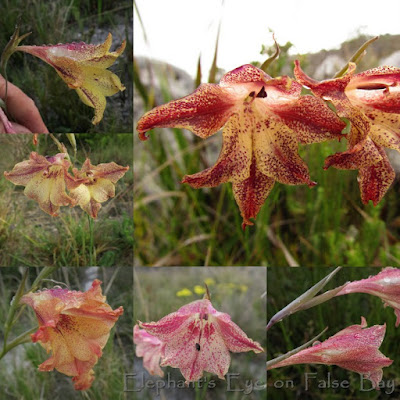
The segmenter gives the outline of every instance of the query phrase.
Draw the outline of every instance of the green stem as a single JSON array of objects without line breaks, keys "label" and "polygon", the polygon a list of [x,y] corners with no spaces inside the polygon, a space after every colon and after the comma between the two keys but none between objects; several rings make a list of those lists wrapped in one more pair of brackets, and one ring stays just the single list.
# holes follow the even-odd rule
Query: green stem
[{"label": "green stem", "polygon": [[210,261],[212,256],[212,253],[214,249],[214,244],[219,223],[220,223],[220,217],[222,210],[225,195],[226,191],[226,185],[223,185],[221,189],[221,190],[218,201],[215,215],[216,215],[214,223],[211,231],[212,239],[207,250],[206,258],[205,259],[204,266],[209,266]]},{"label": "green stem", "polygon": [[273,34],[273,39],[275,43],[275,53],[265,61],[264,62],[261,66],[260,69],[264,71],[266,73],[269,66],[273,61],[279,57],[280,52],[280,48],[276,40],[274,35]]},{"label": "green stem", "polygon": [[93,267],[96,262],[96,257],[94,253],[94,233],[93,220],[88,214],[89,226],[89,236],[90,234],[89,243],[89,265]]},{"label": "green stem", "polygon": [[24,293],[26,280],[28,275],[29,270],[30,269],[26,268],[19,286],[17,291],[11,303],[10,309],[8,313],[7,319],[4,326],[4,334],[3,353],[5,352],[7,345],[7,341],[10,331],[12,327],[16,321],[15,316],[16,311],[19,306],[20,300]]},{"label": "green stem", "polygon": [[354,63],[357,64],[366,53],[366,48],[380,37],[377,36],[365,42],[354,54],[349,61],[334,77],[334,78],[338,78],[343,76],[346,72],[348,68],[350,63]]},{"label": "green stem", "polygon": [[3,347],[3,350],[0,355],[0,360],[11,350],[21,344],[31,342],[31,338],[30,335],[36,331],[38,327],[35,327],[25,332],[16,338],[11,342]]},{"label": "green stem", "polygon": [[28,291],[31,292],[37,290],[42,280],[53,274],[56,270],[60,268],[59,266],[55,267],[44,267],[36,278],[32,285],[30,290]]}]

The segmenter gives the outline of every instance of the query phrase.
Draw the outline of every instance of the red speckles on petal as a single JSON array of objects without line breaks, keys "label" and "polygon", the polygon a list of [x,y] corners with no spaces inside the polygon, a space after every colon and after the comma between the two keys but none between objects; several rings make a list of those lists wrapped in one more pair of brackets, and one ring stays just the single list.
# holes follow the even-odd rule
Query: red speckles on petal
[{"label": "red speckles on petal", "polygon": [[196,188],[203,187],[213,187],[228,181],[241,181],[247,178],[250,173],[250,166],[252,154],[252,143],[251,130],[249,126],[249,118],[245,116],[247,112],[244,109],[239,112],[234,114],[226,125],[223,132],[223,145],[218,160],[214,166],[196,174],[185,176],[182,182],[187,183]]},{"label": "red speckles on petal", "polygon": [[295,101],[277,105],[274,109],[275,114],[281,118],[287,126],[291,128],[296,134],[297,140],[303,143],[315,143],[333,139],[340,139],[344,136],[340,132],[345,128],[346,124],[330,110],[328,106],[321,99],[308,95],[299,98]]},{"label": "red speckles on petal", "polygon": [[254,156],[250,171],[250,176],[246,179],[242,181],[233,183],[232,187],[235,198],[240,210],[243,221],[242,228],[245,229],[246,225],[254,225],[250,220],[252,218],[256,218],[257,215],[273,187],[275,182],[275,180],[262,173],[258,168]]},{"label": "red speckles on petal", "polygon": [[396,315],[396,328],[400,323],[400,269],[396,268],[387,267],[377,274],[369,277],[370,278],[350,282],[345,285],[342,290],[335,295],[338,296],[354,293],[367,293],[379,297],[384,301],[385,305],[393,307]]},{"label": "red speckles on petal", "polygon": [[145,132],[158,127],[175,127],[188,129],[200,137],[205,138],[215,133],[224,125],[235,110],[235,106],[238,100],[232,91],[222,88],[218,85],[212,84],[203,84],[197,88],[195,92],[185,97],[155,108],[144,115],[139,121],[137,127],[140,139],[146,140]]},{"label": "red speckles on petal", "polygon": [[272,78],[260,69],[249,64],[246,64],[231,71],[226,74],[221,78],[220,85],[229,87],[234,84],[238,84],[260,82],[264,82]]},{"label": "red speckles on petal", "polygon": [[320,82],[315,81],[306,76],[296,60],[295,74],[297,79],[302,83],[310,87],[314,94],[321,97],[331,99],[336,108],[338,115],[347,118],[351,124],[351,131],[348,137],[349,147],[347,151],[330,156],[326,159],[324,168],[331,166],[341,169],[359,169],[358,178],[362,201],[366,204],[371,200],[376,205],[381,200],[393,181],[395,174],[382,147],[382,146],[400,150],[399,122],[400,104],[400,92],[399,88],[400,76],[400,69],[392,67],[380,67],[354,75],[355,64],[350,64],[348,73],[341,78]]},{"label": "red speckles on petal", "polygon": [[382,377],[382,368],[391,365],[393,361],[383,355],[379,350],[385,334],[386,325],[376,325],[366,329],[366,320],[362,317],[361,325],[353,325],[344,329],[323,342],[303,350],[272,366],[269,369],[298,364],[311,363],[334,365],[362,374],[365,378],[370,379],[375,388]]},{"label": "red speckles on petal", "polygon": [[222,380],[229,369],[230,359],[229,350],[235,352],[252,350],[256,352],[264,351],[260,345],[248,338],[244,332],[235,324],[231,321],[229,315],[216,311],[209,300],[203,299],[188,304],[180,308],[177,312],[167,315],[158,322],[144,323],[139,323],[146,331],[163,341],[165,348],[164,356],[161,366],[172,366],[180,369],[187,382],[199,380],[205,371],[217,374]]},{"label": "red speckles on petal", "polygon": [[293,131],[286,126],[272,119],[262,121],[261,128],[255,130],[253,138],[254,153],[258,169],[267,176],[282,183],[295,185],[302,184],[307,184],[312,187],[315,183],[310,180],[308,169],[305,163],[298,154],[298,142]]},{"label": "red speckles on petal", "polygon": [[395,173],[382,147],[377,146],[382,158],[378,163],[362,168],[360,167],[358,180],[360,189],[362,202],[366,205],[371,200],[375,206],[379,203],[393,182],[395,177]]}]

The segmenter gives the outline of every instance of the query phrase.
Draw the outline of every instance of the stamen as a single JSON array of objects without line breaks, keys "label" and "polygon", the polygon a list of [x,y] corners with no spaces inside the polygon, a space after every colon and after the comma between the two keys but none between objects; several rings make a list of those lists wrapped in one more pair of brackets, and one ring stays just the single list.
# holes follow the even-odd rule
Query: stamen
[{"label": "stamen", "polygon": [[260,98],[264,98],[267,97],[267,94],[265,90],[264,86],[263,86],[259,93],[258,93],[256,97]]}]

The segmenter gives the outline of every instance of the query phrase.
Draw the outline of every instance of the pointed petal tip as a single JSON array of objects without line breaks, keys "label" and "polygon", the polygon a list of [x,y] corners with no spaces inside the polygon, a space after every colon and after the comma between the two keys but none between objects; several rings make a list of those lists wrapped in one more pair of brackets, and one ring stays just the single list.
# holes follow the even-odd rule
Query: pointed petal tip
[{"label": "pointed petal tip", "polygon": [[140,140],[143,141],[145,141],[149,139],[149,135],[145,134],[148,132],[146,131],[139,131],[139,135],[138,135]]},{"label": "pointed petal tip", "polygon": [[246,219],[244,218],[241,226],[244,233],[245,231],[247,226],[254,226],[254,223],[248,219]]}]

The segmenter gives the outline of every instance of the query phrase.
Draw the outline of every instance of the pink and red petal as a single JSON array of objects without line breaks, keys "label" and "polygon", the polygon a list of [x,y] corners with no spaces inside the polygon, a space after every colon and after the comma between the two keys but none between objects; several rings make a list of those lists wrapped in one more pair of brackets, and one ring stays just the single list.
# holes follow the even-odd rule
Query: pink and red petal
[{"label": "pink and red petal", "polygon": [[367,204],[371,200],[375,206],[380,202],[395,179],[395,173],[382,147],[381,146],[377,146],[382,158],[381,160],[375,164],[366,167],[360,168],[358,179],[361,195],[362,203]]},{"label": "pink and red petal", "polygon": [[182,98],[157,107],[145,114],[138,122],[137,128],[140,139],[144,140],[147,138],[145,133],[150,130],[159,127],[172,127],[188,129],[200,137],[205,138],[217,132],[227,121],[236,109],[238,98],[233,91],[227,88],[223,88],[215,84],[202,84],[191,94]]},{"label": "pink and red petal", "polygon": [[324,170],[332,166],[338,169],[350,169],[350,170],[363,168],[372,165],[376,164],[382,160],[382,155],[377,146],[368,136],[364,141],[360,143],[346,151],[332,155],[326,158],[324,166]]},{"label": "pink and red petal", "polygon": [[238,182],[234,182],[232,186],[235,199],[239,207],[243,221],[242,227],[244,230],[247,225],[253,225],[253,222],[249,219],[255,218],[260,210],[269,194],[274,186],[275,180],[267,176],[258,170],[257,168],[255,159],[254,158],[250,168],[250,176],[245,180]]},{"label": "pink and red petal", "polygon": [[273,105],[272,103],[271,108],[276,115],[290,128],[294,131],[299,142],[306,144],[313,143],[317,143],[328,140],[344,138],[342,131],[346,125],[321,99],[308,95],[300,96],[296,101]]},{"label": "pink and red petal", "polygon": [[366,109],[374,109],[385,112],[394,113],[400,113],[400,68],[384,66],[365,71],[355,75],[352,77],[346,90],[346,94],[353,104]]}]

